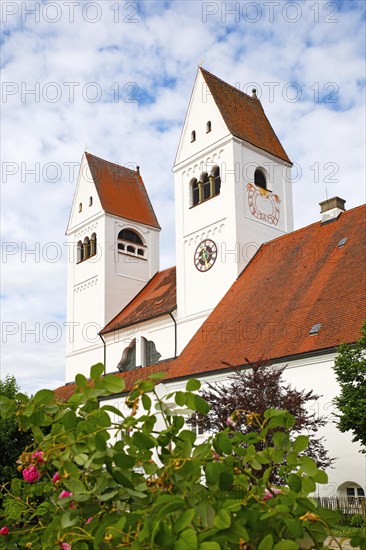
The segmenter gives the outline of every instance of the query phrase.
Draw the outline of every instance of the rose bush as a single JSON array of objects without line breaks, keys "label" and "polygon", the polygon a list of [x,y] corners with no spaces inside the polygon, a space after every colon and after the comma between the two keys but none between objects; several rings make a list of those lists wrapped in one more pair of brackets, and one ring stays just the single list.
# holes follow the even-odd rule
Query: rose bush
[{"label": "rose bush", "polygon": [[[336,513],[318,509],[308,495],[315,490],[316,483],[327,483],[327,477],[310,458],[303,454],[307,444],[307,436],[290,437],[294,419],[287,411],[268,410],[258,433],[236,433],[232,425],[204,442],[197,442],[195,433],[186,427],[185,420],[193,410],[204,415],[208,410],[208,404],[194,392],[201,386],[197,380],[189,380],[184,391],[175,392],[161,400],[155,388],[159,375],[138,383],[126,397],[127,413],[102,399],[123,391],[123,379],[112,375],[102,376],[103,366],[99,364],[91,368],[91,383],[82,375],[76,376],[77,392],[66,402],[56,402],[52,390],[40,390],[17,414],[20,429],[32,429],[34,448],[25,449],[18,462],[24,479],[15,479],[3,489],[5,495],[0,524],[0,549],[18,548],[82,550],[104,550],[116,548],[178,550],[216,550],[233,548],[243,550],[289,550],[303,548],[324,548],[324,542],[337,518]],[[280,464],[286,484],[280,488],[272,487],[270,472]],[[15,403],[5,397],[0,403],[3,416],[14,414]],[[365,539],[355,536],[352,542],[365,548]],[[272,433],[272,445],[265,444],[268,430]],[[256,452],[255,444],[262,441],[264,449]],[[256,473],[259,469],[264,473],[259,479]]]}]

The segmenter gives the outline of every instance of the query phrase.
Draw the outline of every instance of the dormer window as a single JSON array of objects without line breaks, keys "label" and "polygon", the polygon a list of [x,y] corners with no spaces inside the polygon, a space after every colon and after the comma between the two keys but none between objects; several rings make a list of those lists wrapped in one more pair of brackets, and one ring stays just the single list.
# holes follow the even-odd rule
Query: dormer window
[{"label": "dormer window", "polygon": [[79,213],[83,212],[82,211],[82,203],[79,203]]},{"label": "dormer window", "polygon": [[127,253],[132,255],[136,255],[140,257],[144,257],[145,255],[146,246],[144,244],[141,237],[134,231],[130,229],[124,229],[119,232],[118,237],[118,251],[122,253]]},{"label": "dormer window", "polygon": [[194,129],[191,133],[191,143],[195,141],[196,141],[196,132]]},{"label": "dormer window", "polygon": [[211,131],[211,121],[207,121],[206,126],[206,133],[212,132]]},{"label": "dormer window", "polygon": [[123,352],[121,360],[117,366],[117,369],[121,372],[127,372],[136,369],[136,339],[133,339],[129,346]]},{"label": "dormer window", "polygon": [[258,167],[255,171],[254,176],[254,182],[256,186],[261,188],[263,189],[267,189],[267,182],[266,177],[263,171],[259,168]]}]

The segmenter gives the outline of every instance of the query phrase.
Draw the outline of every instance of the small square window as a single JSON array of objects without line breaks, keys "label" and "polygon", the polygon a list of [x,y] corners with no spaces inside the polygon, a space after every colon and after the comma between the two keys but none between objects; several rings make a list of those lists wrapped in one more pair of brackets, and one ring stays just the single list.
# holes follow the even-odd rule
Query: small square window
[{"label": "small square window", "polygon": [[348,487],[347,486],[346,491],[347,496],[355,496],[355,489],[356,488]]}]

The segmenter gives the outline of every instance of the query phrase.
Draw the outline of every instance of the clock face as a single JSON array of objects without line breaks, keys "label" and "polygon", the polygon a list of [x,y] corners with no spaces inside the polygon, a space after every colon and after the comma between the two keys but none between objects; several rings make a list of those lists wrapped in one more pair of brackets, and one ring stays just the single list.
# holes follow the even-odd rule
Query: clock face
[{"label": "clock face", "polygon": [[196,249],[194,256],[194,262],[195,266],[198,270],[202,272],[207,271],[213,266],[216,260],[217,256],[217,247],[215,243],[210,239],[206,239],[199,244]]}]

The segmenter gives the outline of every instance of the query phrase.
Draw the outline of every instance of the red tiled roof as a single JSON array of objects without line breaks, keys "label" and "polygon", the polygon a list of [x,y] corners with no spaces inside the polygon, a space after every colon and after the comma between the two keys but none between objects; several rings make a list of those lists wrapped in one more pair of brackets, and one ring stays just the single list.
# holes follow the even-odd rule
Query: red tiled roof
[{"label": "red tiled roof", "polygon": [[251,97],[238,89],[228,84],[201,67],[200,69],[202,74],[216,104],[231,134],[291,164],[292,164],[274,131],[264,112],[263,108],[259,99]]},{"label": "red tiled roof", "polygon": [[[342,342],[350,343],[359,339],[366,312],[366,241],[365,236],[366,206],[361,206],[341,214],[336,220],[323,224],[319,222],[264,244],[176,360],[163,362],[157,365],[121,374],[126,380],[126,389],[130,389],[134,382],[154,372],[163,371],[167,373],[166,379],[195,376],[227,368],[261,360],[274,360],[311,352],[333,349]],[[67,399],[76,388],[71,383],[56,390],[57,397]],[[309,330],[318,322],[322,325],[318,334],[310,335]],[[338,244],[343,238],[348,238],[344,246],[338,248]],[[166,271],[169,278],[174,268]],[[147,290],[154,278],[140,294]]]},{"label": "red tiled roof", "polygon": [[142,178],[138,172],[102,159],[87,152],[85,154],[103,209],[108,213],[160,229],[160,227],[147,193]]},{"label": "red tiled roof", "polygon": [[[267,243],[262,247],[186,347],[170,369],[169,378],[194,375],[225,368],[225,362],[235,366],[264,359],[273,359],[333,348],[342,342],[354,342],[359,338],[366,311],[366,255],[365,222],[366,207],[362,206],[341,214],[337,220],[324,224],[316,223]],[[309,335],[310,329],[317,323],[322,325],[317,335]],[[338,242],[347,237],[346,245],[338,247]]]},{"label": "red tiled roof", "polygon": [[102,331],[103,334],[142,322],[171,312],[176,309],[176,268],[172,267],[159,272],[152,278],[135,298],[111,321],[106,326]]}]

